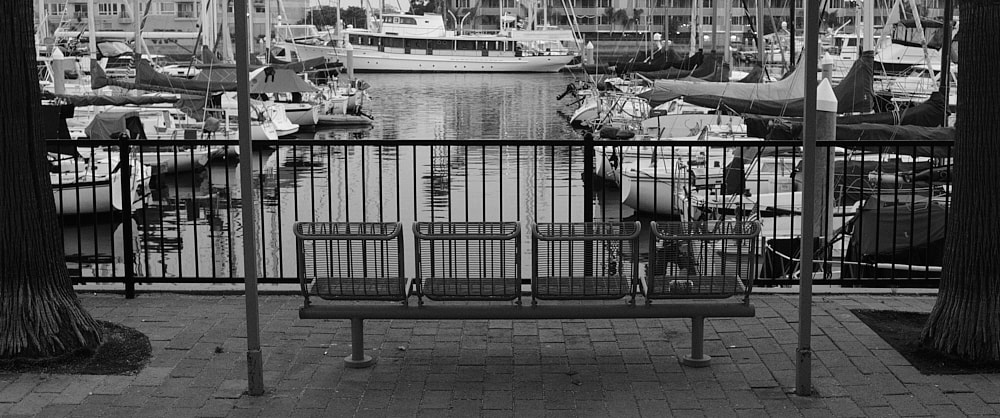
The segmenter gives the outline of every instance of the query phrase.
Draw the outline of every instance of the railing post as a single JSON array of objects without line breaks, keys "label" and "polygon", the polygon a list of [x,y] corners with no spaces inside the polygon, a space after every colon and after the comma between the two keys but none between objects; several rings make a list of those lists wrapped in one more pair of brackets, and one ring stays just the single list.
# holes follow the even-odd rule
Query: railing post
[{"label": "railing post", "polygon": [[[594,210],[593,203],[594,193],[593,188],[594,166],[594,140],[592,132],[586,132],[583,137],[584,159],[584,171],[583,175],[584,197],[584,222],[594,222]],[[592,276],[593,272],[593,242],[588,240],[584,242],[584,271],[586,276]]]},{"label": "railing post", "polygon": [[132,212],[132,178],[129,154],[128,135],[121,135],[119,138],[119,146],[120,160],[118,166],[120,171],[119,176],[120,180],[122,212],[122,223],[127,226],[123,228],[123,238],[125,273],[125,297],[128,299],[135,299],[135,273],[133,270],[135,257],[132,245],[133,241],[131,224]]}]

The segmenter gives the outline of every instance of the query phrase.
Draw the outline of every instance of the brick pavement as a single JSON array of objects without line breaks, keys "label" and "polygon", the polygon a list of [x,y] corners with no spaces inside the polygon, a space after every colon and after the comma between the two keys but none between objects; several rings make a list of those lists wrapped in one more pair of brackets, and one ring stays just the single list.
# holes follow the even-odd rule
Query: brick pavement
[{"label": "brick pavement", "polygon": [[871,295],[816,295],[813,337],[813,397],[798,397],[791,393],[795,383],[794,356],[797,339],[797,294],[755,296],[757,318],[707,320],[706,352],[714,358],[711,368],[683,368],[677,361],[690,347],[688,320],[492,321],[366,321],[366,346],[380,359],[376,367],[359,370],[343,368],[342,359],[351,350],[349,321],[298,320],[296,310],[301,300],[293,296],[263,296],[260,303],[266,394],[260,397],[245,396],[246,383],[244,301],[239,296],[205,296],[153,293],[130,300],[112,294],[82,294],[81,299],[95,317],[133,327],[150,336],[154,352],[150,364],[136,376],[0,375],[0,416],[90,417],[99,416],[327,416],[520,416],[937,416],[1000,415],[1000,375],[923,376],[848,310],[855,308],[930,311],[934,297]]}]

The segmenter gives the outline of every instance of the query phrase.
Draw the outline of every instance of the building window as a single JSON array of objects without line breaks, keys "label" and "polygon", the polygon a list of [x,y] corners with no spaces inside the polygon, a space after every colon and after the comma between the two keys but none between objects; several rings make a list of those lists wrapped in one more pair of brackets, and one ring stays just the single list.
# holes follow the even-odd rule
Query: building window
[{"label": "building window", "polygon": [[713,17],[709,16],[703,16],[702,19],[702,24],[705,25],[711,25],[712,23]]},{"label": "building window", "polygon": [[98,6],[98,16],[115,16],[119,14],[118,8],[120,4],[114,3],[99,3]]},{"label": "building window", "polygon": [[49,4],[49,13],[52,15],[66,15],[66,4],[62,3],[57,3],[55,4]]},{"label": "building window", "polygon": [[177,18],[197,18],[197,10],[193,2],[177,2],[177,7],[176,14]]},{"label": "building window", "polygon": [[468,0],[458,0],[456,3],[456,7],[461,8],[469,8],[470,6],[470,1]]},{"label": "building window", "polygon": [[88,17],[88,11],[87,4],[73,4],[73,10],[74,16],[78,18],[83,18]]},{"label": "building window", "polygon": [[176,13],[175,3],[171,2],[161,2],[159,8],[159,15],[172,15]]}]

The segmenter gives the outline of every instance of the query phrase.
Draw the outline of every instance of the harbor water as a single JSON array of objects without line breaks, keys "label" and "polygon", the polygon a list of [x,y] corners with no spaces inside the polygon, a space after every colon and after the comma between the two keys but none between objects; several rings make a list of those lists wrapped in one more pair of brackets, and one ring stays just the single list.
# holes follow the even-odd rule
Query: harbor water
[{"label": "harbor water", "polygon": [[[574,79],[570,74],[361,74],[370,85],[371,102],[366,110],[374,119],[372,127],[327,130],[296,134],[298,140],[322,140],[324,145],[290,145],[255,150],[253,183],[261,273],[263,282],[295,278],[293,223],[297,221],[401,221],[407,229],[415,221],[480,221],[559,222],[583,220],[585,202],[581,178],[583,153],[581,147],[499,147],[505,140],[578,140],[581,134],[567,124],[573,98],[556,99]],[[98,220],[65,225],[65,244],[71,273],[85,281],[101,282],[100,277],[124,277],[123,228],[132,228],[136,261],[131,267],[139,282],[239,282],[243,264],[240,171],[236,160],[212,162],[205,170],[160,176],[153,180],[150,196],[129,225]],[[597,216],[614,221],[627,214],[615,190],[598,193],[599,201],[607,200],[609,210],[597,209]],[[497,146],[449,146],[449,141],[470,139],[497,140]],[[385,140],[386,146],[337,145],[350,139]],[[393,146],[395,140],[434,140],[434,146]],[[523,231],[525,241],[531,237],[529,231]]]}]

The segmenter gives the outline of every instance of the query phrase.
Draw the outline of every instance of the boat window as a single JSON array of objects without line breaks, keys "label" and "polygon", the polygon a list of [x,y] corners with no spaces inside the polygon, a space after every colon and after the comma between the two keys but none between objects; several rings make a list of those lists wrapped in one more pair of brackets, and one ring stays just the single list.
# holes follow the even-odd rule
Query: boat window
[{"label": "boat window", "polygon": [[402,38],[384,38],[384,47],[402,48],[406,47],[405,46],[405,40]]},{"label": "boat window", "polygon": [[847,46],[856,46],[857,44],[857,38],[851,38],[847,39]]},{"label": "boat window", "polygon": [[478,49],[475,41],[464,40],[456,41],[456,50],[474,50]]},{"label": "boat window", "polygon": [[396,23],[411,25],[416,25],[417,23],[416,19],[411,17],[397,17],[398,21]]},{"label": "boat window", "polygon": [[416,49],[425,49],[429,46],[427,40],[423,39],[406,39],[405,44],[407,48]]}]

